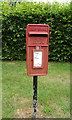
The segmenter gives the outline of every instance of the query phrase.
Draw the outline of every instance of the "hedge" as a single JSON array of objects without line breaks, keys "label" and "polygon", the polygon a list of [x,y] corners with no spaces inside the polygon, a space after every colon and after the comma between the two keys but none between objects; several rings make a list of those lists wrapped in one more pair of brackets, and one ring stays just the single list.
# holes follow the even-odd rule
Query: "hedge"
[{"label": "hedge", "polygon": [[26,28],[27,24],[46,24],[50,25],[50,34],[49,51],[49,60],[54,61],[70,61],[71,49],[71,44],[72,46],[71,39],[72,39],[71,32],[72,25],[71,20],[72,16],[72,2],[71,2],[68,4],[54,2],[53,4],[47,3],[42,3],[44,2],[39,3],[33,2],[21,2],[19,5],[17,2],[16,6],[12,6],[7,2],[2,2],[2,59],[5,60],[22,60],[26,59]]}]

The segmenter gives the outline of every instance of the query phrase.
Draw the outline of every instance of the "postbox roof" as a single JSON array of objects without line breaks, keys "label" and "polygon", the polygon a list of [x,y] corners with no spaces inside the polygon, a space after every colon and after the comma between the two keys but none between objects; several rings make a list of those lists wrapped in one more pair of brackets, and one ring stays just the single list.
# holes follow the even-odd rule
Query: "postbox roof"
[{"label": "postbox roof", "polygon": [[29,24],[26,26],[48,26],[50,25],[44,24]]}]

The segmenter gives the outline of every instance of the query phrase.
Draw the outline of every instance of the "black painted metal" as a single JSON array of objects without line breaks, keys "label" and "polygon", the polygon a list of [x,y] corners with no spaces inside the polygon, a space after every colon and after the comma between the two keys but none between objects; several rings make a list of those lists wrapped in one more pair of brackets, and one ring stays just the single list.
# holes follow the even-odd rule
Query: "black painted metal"
[{"label": "black painted metal", "polygon": [[33,76],[33,118],[36,118],[36,114],[37,110],[36,111],[37,105],[37,76]]}]

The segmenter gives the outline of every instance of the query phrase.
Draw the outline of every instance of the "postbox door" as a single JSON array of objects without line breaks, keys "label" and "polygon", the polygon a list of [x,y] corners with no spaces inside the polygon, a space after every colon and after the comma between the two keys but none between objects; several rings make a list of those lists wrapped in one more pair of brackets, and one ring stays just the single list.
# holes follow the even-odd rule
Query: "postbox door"
[{"label": "postbox door", "polygon": [[[28,55],[28,56],[27,60],[28,58],[27,62],[28,60],[27,66],[28,64],[27,68],[28,66],[28,72],[27,70],[28,73],[27,74],[31,76],[39,75],[37,76],[42,75],[46,75],[48,72],[48,47],[44,46],[41,47],[41,49],[36,49],[36,46],[31,46],[29,47],[28,48],[28,52],[29,50]],[[37,54],[38,54],[38,55],[37,56]]]}]

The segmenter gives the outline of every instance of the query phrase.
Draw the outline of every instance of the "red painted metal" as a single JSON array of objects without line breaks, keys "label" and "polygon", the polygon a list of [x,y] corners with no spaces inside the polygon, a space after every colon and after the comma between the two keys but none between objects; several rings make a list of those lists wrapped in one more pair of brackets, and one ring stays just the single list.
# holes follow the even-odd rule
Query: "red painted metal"
[{"label": "red painted metal", "polygon": [[[48,56],[49,42],[49,32],[50,28],[49,25],[37,24],[28,24],[26,30],[26,55],[27,59],[26,57],[27,67],[27,75],[30,76],[39,76],[42,75],[40,76],[45,75],[48,73]],[[34,53],[35,51],[42,52],[42,65],[40,66],[35,67],[34,64]],[[39,48],[37,47],[38,45],[39,47]]]}]

